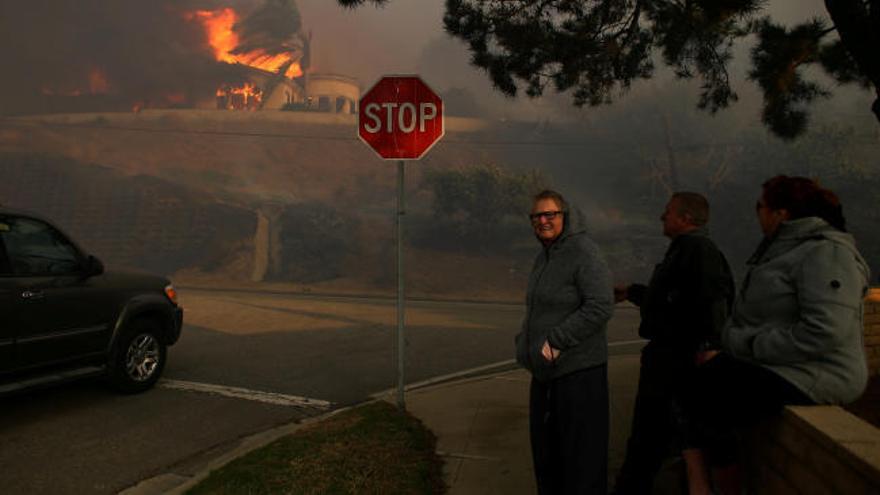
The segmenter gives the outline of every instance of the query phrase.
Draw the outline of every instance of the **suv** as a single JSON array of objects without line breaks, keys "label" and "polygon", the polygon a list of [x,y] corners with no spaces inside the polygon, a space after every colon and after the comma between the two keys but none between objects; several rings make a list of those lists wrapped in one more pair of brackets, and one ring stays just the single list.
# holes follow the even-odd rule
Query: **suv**
[{"label": "suv", "polygon": [[54,225],[36,215],[0,207],[0,394],[49,383],[88,376],[103,375],[120,391],[130,393],[148,390],[159,379],[166,362],[166,348],[178,340],[182,324],[182,308],[178,305],[175,290],[167,278],[143,274],[106,271],[100,260],[85,253]]}]

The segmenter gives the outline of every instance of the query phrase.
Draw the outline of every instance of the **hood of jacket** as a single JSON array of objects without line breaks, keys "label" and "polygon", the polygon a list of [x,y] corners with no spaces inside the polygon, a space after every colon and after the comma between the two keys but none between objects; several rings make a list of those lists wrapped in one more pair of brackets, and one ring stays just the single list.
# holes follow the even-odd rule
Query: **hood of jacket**
[{"label": "hood of jacket", "polygon": [[865,275],[866,279],[870,279],[870,270],[867,263],[857,249],[855,240],[851,234],[838,230],[819,217],[806,217],[782,222],[777,230],[772,235],[765,237],[747,263],[751,265],[761,264],[789,251],[794,247],[808,241],[813,240],[825,239],[845,248],[853,254]]},{"label": "hood of jacket", "polygon": [[[563,228],[561,233],[554,241],[547,245],[544,245],[545,250],[552,250],[556,246],[563,244],[568,238],[577,235],[585,234],[587,230],[584,222],[583,215],[573,206],[569,204],[569,208],[563,212]],[[535,234],[536,239],[543,244],[543,241]]]}]

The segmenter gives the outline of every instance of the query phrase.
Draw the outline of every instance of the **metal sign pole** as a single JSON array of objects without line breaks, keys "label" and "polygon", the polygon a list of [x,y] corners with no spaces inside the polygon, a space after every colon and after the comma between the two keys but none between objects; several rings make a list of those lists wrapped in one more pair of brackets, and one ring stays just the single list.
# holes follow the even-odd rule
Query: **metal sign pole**
[{"label": "metal sign pole", "polygon": [[404,391],[404,359],[405,349],[404,326],[404,280],[403,257],[403,217],[405,208],[404,167],[404,161],[399,159],[398,164],[397,219],[397,276],[398,280],[397,299],[397,358],[398,364],[397,403],[398,409],[405,410]]},{"label": "metal sign pole", "polygon": [[405,325],[404,254],[403,249],[405,204],[404,177],[405,160],[419,160],[445,133],[443,100],[416,75],[389,75],[383,77],[360,98],[357,109],[358,137],[384,160],[398,160],[398,182],[396,223],[397,239],[397,274],[398,282],[397,305],[397,379],[397,407],[405,410],[404,391],[405,384],[404,373],[406,352]]}]

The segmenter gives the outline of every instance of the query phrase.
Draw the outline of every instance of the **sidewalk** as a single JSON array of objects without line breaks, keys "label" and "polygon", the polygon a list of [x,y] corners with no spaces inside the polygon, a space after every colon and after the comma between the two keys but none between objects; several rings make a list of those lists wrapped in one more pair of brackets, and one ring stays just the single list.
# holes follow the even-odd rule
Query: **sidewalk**
[{"label": "sidewalk", "polygon": [[[523,369],[509,369],[463,378],[452,378],[435,385],[417,386],[406,393],[406,409],[425,423],[438,437],[437,450],[445,460],[444,475],[451,495],[476,494],[533,495],[536,491],[533,474],[528,431],[528,395],[530,375]],[[631,420],[639,371],[639,354],[610,355],[608,364],[610,407],[609,490],[622,463]],[[135,495],[182,494],[201,480],[211,471],[248,452],[299,429],[303,424],[293,423],[246,438],[234,449],[203,465],[187,475],[168,473],[154,477],[124,491],[120,495]],[[658,476],[653,495],[669,495],[681,493],[679,467],[670,463]],[[377,395],[390,402],[394,402],[394,396],[390,392]],[[308,423],[321,420],[313,417]]]},{"label": "sidewalk", "polygon": [[[438,437],[437,448],[446,461],[444,474],[451,495],[474,494],[535,494],[536,490],[533,474],[528,433],[528,391],[530,378],[528,372],[518,369],[438,385],[408,392],[406,397],[408,411],[422,420]],[[611,356],[609,360],[610,415],[609,490],[623,460],[637,384],[639,368],[639,354]],[[676,470],[671,468],[661,473],[654,493],[678,493]]]}]

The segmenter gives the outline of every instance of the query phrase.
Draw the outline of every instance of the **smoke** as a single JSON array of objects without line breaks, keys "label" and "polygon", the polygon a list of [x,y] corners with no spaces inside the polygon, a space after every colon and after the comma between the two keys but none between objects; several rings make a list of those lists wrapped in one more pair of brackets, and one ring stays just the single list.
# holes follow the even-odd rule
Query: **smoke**
[{"label": "smoke", "polygon": [[265,4],[259,7],[246,18],[240,21],[234,28],[242,40],[235,53],[246,53],[256,50],[260,50],[270,55],[302,49],[302,40],[298,35],[301,29],[301,17],[298,9],[292,0],[267,0]]},{"label": "smoke", "polygon": [[224,7],[233,7],[242,14],[242,22],[235,29],[242,43],[263,48],[272,54],[284,49],[300,27],[299,13],[292,0],[179,0],[82,0],[75,2],[64,0],[0,0],[0,115],[40,110],[39,103],[48,95],[92,94],[99,92],[120,100],[158,102],[172,94],[176,100],[192,101],[197,98],[210,96],[220,83],[240,83],[241,71],[233,65],[217,62],[202,25],[186,13],[201,9],[212,10]]}]

